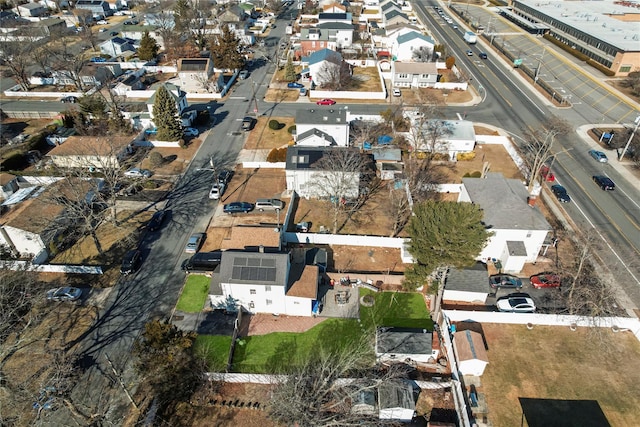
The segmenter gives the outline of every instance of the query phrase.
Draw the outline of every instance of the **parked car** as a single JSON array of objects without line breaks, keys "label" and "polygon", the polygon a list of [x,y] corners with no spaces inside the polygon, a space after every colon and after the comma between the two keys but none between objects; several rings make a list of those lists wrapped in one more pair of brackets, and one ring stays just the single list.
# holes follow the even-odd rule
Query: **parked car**
[{"label": "parked car", "polygon": [[78,102],[78,98],[74,96],[65,96],[67,97],[63,97],[61,100],[62,103],[76,103]]},{"label": "parked car", "polygon": [[304,85],[300,83],[295,82],[291,82],[287,84],[288,89],[289,88],[292,88],[299,89],[304,87]]},{"label": "parked car", "polygon": [[107,25],[108,23],[108,21],[103,19],[98,21],[95,23],[98,25]]},{"label": "parked car", "polygon": [[73,287],[62,287],[58,288],[52,289],[46,293],[47,300],[52,301],[60,302],[65,301],[74,301],[80,298],[82,291],[81,289]]},{"label": "parked car", "polygon": [[247,70],[243,70],[239,73],[238,77],[240,80],[244,80],[245,79],[249,76],[249,72]]},{"label": "parked car", "polygon": [[496,303],[498,310],[502,312],[525,313],[531,313],[535,312],[536,308],[534,301],[526,294],[513,294],[499,299]]},{"label": "parked car", "polygon": [[220,198],[224,192],[226,187],[225,184],[219,183],[214,183],[210,191],[209,195],[209,199],[213,199],[216,200]]},{"label": "parked car", "polygon": [[204,233],[195,233],[190,236],[190,237],[186,245],[185,250],[186,253],[196,253],[199,249],[204,239],[205,235]]},{"label": "parked car", "polygon": [[128,177],[143,178],[149,178],[152,174],[149,170],[137,168],[131,168],[124,173],[124,175]]},{"label": "parked car", "polygon": [[247,213],[253,210],[255,206],[251,203],[245,202],[233,202],[228,204],[224,205],[223,210],[224,213]]},{"label": "parked car", "polygon": [[138,269],[141,263],[141,252],[138,250],[129,250],[125,255],[123,259],[120,271],[121,274],[126,275],[133,273]]},{"label": "parked car", "polygon": [[230,181],[233,175],[233,171],[225,169],[222,169],[218,174],[217,179],[218,183],[225,185]]},{"label": "parked car", "polygon": [[251,117],[248,116],[243,118],[241,128],[245,131],[249,131],[254,128],[255,119]]},{"label": "parked car", "polygon": [[560,276],[552,273],[539,273],[541,274],[534,275],[530,277],[530,282],[534,288],[553,288],[561,286],[561,281]]},{"label": "parked car", "polygon": [[599,175],[597,175],[592,177],[593,181],[598,185],[599,185],[601,189],[606,191],[609,190],[614,190],[615,188],[615,183],[609,178],[605,176]]},{"label": "parked car", "polygon": [[492,288],[521,288],[523,285],[521,279],[515,276],[504,274],[496,274],[498,275],[493,275],[489,277],[489,283]]},{"label": "parked car", "polygon": [[123,24],[123,25],[127,26],[131,25],[135,25],[133,23],[133,21],[127,20],[128,21],[124,21]]},{"label": "parked car", "polygon": [[150,231],[155,231],[159,229],[162,225],[165,219],[166,215],[166,211],[162,210],[161,210],[154,213],[147,225],[147,229]]},{"label": "parked car", "polygon": [[194,136],[194,137],[199,135],[199,131],[196,128],[188,127],[183,130],[183,134],[186,136]]},{"label": "parked car", "polygon": [[397,88],[394,88],[393,91],[393,96],[396,97],[400,97],[401,95],[401,90]]},{"label": "parked car", "polygon": [[479,55],[480,59],[488,59],[488,57],[486,53],[484,52],[480,52]]},{"label": "parked car", "polygon": [[182,270],[187,271],[213,271],[221,262],[222,251],[218,250],[217,251],[207,252],[200,252],[195,254],[190,258],[186,259],[181,266]]},{"label": "parked car", "polygon": [[318,105],[332,105],[336,104],[336,101],[331,99],[322,99],[318,101],[315,103]]},{"label": "parked car", "polygon": [[597,150],[589,150],[589,155],[599,162],[602,163],[607,163],[608,159],[605,153]]},{"label": "parked car", "polygon": [[156,128],[149,128],[144,131],[146,135],[154,135],[158,133],[158,129]]},{"label": "parked car", "polygon": [[302,87],[301,89],[300,87],[300,96],[306,96],[307,92],[306,88]]},{"label": "parked car", "polygon": [[561,185],[557,184],[551,186],[551,190],[556,197],[559,202],[563,203],[567,203],[571,201],[570,197],[567,192],[565,188]]},{"label": "parked car", "polygon": [[102,63],[106,62],[106,59],[101,57],[92,57],[90,60],[91,62],[96,63]]},{"label": "parked car", "polygon": [[279,210],[283,209],[284,205],[283,201],[279,199],[257,199],[255,206],[255,210],[256,209],[262,212],[266,210]]},{"label": "parked car", "polygon": [[110,34],[111,37],[114,37],[118,35],[119,33],[116,31],[112,31]]}]

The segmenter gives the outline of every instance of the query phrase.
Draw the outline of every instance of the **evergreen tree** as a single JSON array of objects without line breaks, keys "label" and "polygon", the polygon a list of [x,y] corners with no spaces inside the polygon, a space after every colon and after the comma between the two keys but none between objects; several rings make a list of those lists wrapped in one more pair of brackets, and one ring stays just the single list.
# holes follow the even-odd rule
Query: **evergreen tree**
[{"label": "evergreen tree", "polygon": [[479,206],[471,203],[441,202],[431,200],[421,203],[415,204],[413,210],[414,214],[408,226],[408,231],[411,238],[409,250],[415,261],[411,268],[406,271],[406,282],[412,287],[417,287],[423,285],[431,273],[439,267],[449,266],[460,267],[471,264],[480,253],[490,235],[482,222],[483,218],[483,213]]},{"label": "evergreen tree", "polygon": [[192,14],[192,10],[188,0],[177,0],[175,4],[173,9],[174,13],[175,30],[180,33],[184,32],[189,30],[189,23]]},{"label": "evergreen tree", "polygon": [[244,59],[243,54],[239,53],[240,41],[232,31],[225,24],[222,34],[215,36],[211,45],[211,54],[214,61],[214,67],[221,69],[231,69],[233,70],[242,68],[244,65]]},{"label": "evergreen tree", "polygon": [[159,50],[159,46],[154,38],[150,36],[148,31],[145,31],[140,42],[140,46],[137,52],[140,59],[146,61],[153,59],[157,56]]},{"label": "evergreen tree", "polygon": [[153,111],[153,121],[158,130],[157,137],[159,140],[172,141],[179,140],[182,136],[183,129],[179,118],[176,104],[174,99],[164,85],[159,87],[156,93]]},{"label": "evergreen tree", "polygon": [[292,82],[296,80],[296,74],[295,69],[292,58],[293,57],[289,56],[285,67],[285,73],[284,77],[285,81]]}]

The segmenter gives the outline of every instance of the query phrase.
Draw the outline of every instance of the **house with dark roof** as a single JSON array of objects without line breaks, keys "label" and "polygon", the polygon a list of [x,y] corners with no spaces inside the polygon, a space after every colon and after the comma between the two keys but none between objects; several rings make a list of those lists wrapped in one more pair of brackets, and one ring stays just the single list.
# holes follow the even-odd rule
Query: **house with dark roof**
[{"label": "house with dark roof", "polygon": [[393,9],[383,13],[382,18],[384,25],[390,25],[409,24],[410,21],[408,15],[403,12]]},{"label": "house with dark roof", "polygon": [[343,67],[345,64],[341,54],[331,49],[326,48],[314,52],[310,55],[302,58],[301,62],[308,65],[308,73],[314,83],[319,86],[329,83],[334,79],[336,74],[332,69],[338,67]]},{"label": "house with dark roof", "polygon": [[[344,147],[348,146],[349,138],[349,124],[346,110],[331,107],[327,108],[319,106],[314,108],[297,110],[295,119],[296,129],[296,144],[308,146],[333,146]],[[309,132],[315,130],[320,131],[317,133]]]},{"label": "house with dark roof", "polygon": [[[156,90],[152,96],[146,102],[148,111],[151,116],[152,121],[153,119],[153,107],[155,103],[155,98],[158,90],[160,86],[164,87],[169,94],[175,102],[178,113],[178,115],[182,117],[183,113],[188,107],[188,102],[186,96],[186,92],[182,90],[179,86],[169,83],[165,82],[158,86]],[[192,118],[187,124],[183,123],[186,126],[190,126]]]},{"label": "house with dark roof", "polygon": [[452,268],[447,272],[442,300],[446,303],[457,303],[462,302],[467,303],[484,305],[491,291],[488,280],[488,272],[485,264],[479,262],[470,267],[458,269],[459,268]]},{"label": "house with dark roof", "polygon": [[302,28],[300,32],[300,37],[299,41],[301,54],[307,56],[315,52],[326,48],[335,51],[337,46],[336,44],[335,37],[331,40],[329,31],[317,28]]},{"label": "house with dark roof", "polygon": [[86,10],[91,12],[95,16],[105,17],[110,16],[114,13],[110,6],[108,2],[103,0],[78,0],[75,5],[75,9]]},{"label": "house with dark roof", "polygon": [[327,22],[339,22],[348,24],[352,24],[353,19],[352,14],[348,12],[344,13],[326,13],[322,12],[318,14],[318,25]]},{"label": "house with dark roof", "polygon": [[481,334],[477,332],[469,330],[454,332],[452,343],[457,359],[459,372],[463,375],[481,376],[489,361],[483,338]]},{"label": "house with dark roof", "polygon": [[221,307],[228,306],[228,301],[232,300],[238,306],[251,313],[261,313],[284,314],[294,316],[311,316],[314,303],[318,295],[318,266],[291,264],[291,254],[282,252],[272,253],[260,250],[255,252],[227,250],[222,252],[222,257],[218,275],[214,274],[209,293],[209,297],[213,307]]},{"label": "house with dark roof", "polygon": [[419,51],[425,52],[433,52],[435,45],[435,41],[430,37],[415,31],[411,31],[400,35],[391,43],[391,51],[395,61],[413,61],[415,53]]},{"label": "house with dark roof", "polygon": [[439,350],[433,348],[434,334],[426,329],[381,327],[376,330],[376,341],[375,345],[376,361],[381,362],[414,363],[435,363],[438,358]]},{"label": "house with dark roof", "polygon": [[206,57],[201,58],[182,58],[177,61],[177,68],[178,74],[176,79],[172,79],[172,81],[177,81],[184,90],[189,93],[216,93],[221,91],[224,84],[224,78],[221,72],[216,80],[215,76],[213,59]]},{"label": "house with dark roof", "polygon": [[139,44],[139,41],[132,39],[124,37],[113,37],[99,44],[99,48],[101,53],[109,55],[115,57],[123,55],[127,52],[131,54],[135,53]]},{"label": "house with dark roof", "polygon": [[356,150],[348,147],[302,147],[294,146],[287,149],[287,157],[285,169],[285,174],[288,191],[296,191],[301,197],[310,198],[327,197],[327,191],[322,185],[328,181],[336,182],[336,186],[341,188],[341,198],[355,198],[359,196],[359,189],[361,172],[338,170],[332,165],[321,166],[322,162],[318,162],[330,153],[339,150]]},{"label": "house with dark roof", "polygon": [[46,15],[48,13],[48,9],[42,4],[34,2],[29,2],[29,3],[18,5],[17,8],[18,13],[20,16],[31,17],[37,17]]},{"label": "house with dark roof", "polygon": [[328,37],[330,41],[334,41],[338,49],[349,47],[352,45],[353,41],[354,25],[340,22],[326,22],[316,25],[316,28],[320,30],[326,30],[328,33]]},{"label": "house with dark roof", "polygon": [[477,259],[483,261],[491,259],[500,260],[505,273],[517,273],[521,271],[525,263],[535,262],[542,248],[550,244],[550,233],[553,229],[537,206],[528,205],[528,192],[526,186],[521,180],[505,178],[501,173],[488,173],[485,178],[463,178],[463,185],[457,202],[467,202],[476,204],[482,209],[484,225],[492,234]]}]

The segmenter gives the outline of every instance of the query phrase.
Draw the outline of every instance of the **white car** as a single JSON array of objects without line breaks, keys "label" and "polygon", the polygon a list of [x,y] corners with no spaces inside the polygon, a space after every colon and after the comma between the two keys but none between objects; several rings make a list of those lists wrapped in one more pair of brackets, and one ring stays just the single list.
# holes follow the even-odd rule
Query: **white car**
[{"label": "white car", "polygon": [[117,11],[112,15],[117,16],[122,16],[126,15],[124,13],[120,11]]},{"label": "white car", "polygon": [[396,88],[394,88],[393,91],[393,96],[396,97],[400,97],[401,95],[401,90]]},{"label": "white car", "polygon": [[222,195],[224,192],[226,187],[225,184],[221,183],[214,183],[212,187],[209,194],[209,198],[212,199],[219,199]]},{"label": "white car", "polygon": [[99,25],[107,25],[108,23],[108,21],[106,20],[100,20],[96,22]]},{"label": "white car", "polygon": [[184,129],[183,134],[186,136],[197,136],[199,135],[199,131],[197,129],[189,127],[188,127]]},{"label": "white car", "polygon": [[499,299],[496,303],[498,310],[502,312],[525,313],[531,313],[535,312],[536,308],[534,301],[526,294],[512,294],[505,297]]},{"label": "white car", "polygon": [[73,287],[62,287],[49,290],[46,295],[47,299],[51,301],[61,302],[62,301],[74,301],[80,298],[83,290]]},{"label": "white car", "polygon": [[148,178],[152,175],[150,171],[145,169],[136,168],[132,168],[130,169],[124,173],[124,176],[130,177],[143,178]]}]

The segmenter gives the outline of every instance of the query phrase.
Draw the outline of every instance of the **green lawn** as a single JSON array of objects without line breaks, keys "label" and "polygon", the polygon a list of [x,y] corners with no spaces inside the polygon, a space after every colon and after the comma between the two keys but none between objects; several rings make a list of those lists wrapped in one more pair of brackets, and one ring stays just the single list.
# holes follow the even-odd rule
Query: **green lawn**
[{"label": "green lawn", "polygon": [[364,289],[360,289],[360,296],[370,295],[374,297],[375,301],[372,307],[368,307],[360,306],[360,318],[362,323],[367,326],[381,326],[404,327],[433,329],[433,323],[431,319],[422,294],[416,293],[383,292],[377,293]]},{"label": "green lawn", "polygon": [[195,347],[196,354],[200,355],[202,354],[209,362],[209,370],[216,372],[224,372],[226,365],[231,344],[231,336],[222,336],[200,335],[196,338]]},{"label": "green lawn", "polygon": [[189,313],[195,313],[199,312],[203,309],[209,288],[210,278],[203,275],[189,275],[185,286],[179,300],[176,308],[177,310]]}]

